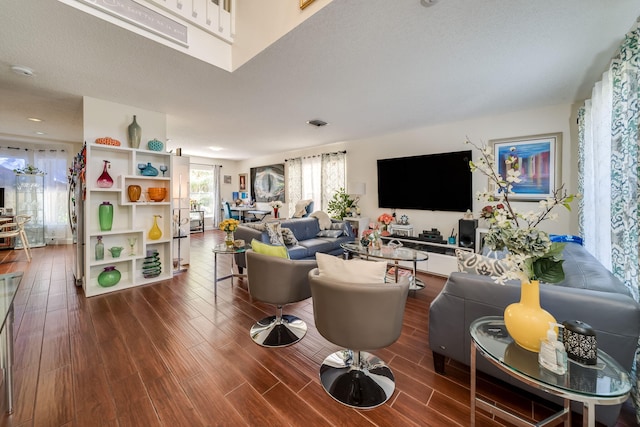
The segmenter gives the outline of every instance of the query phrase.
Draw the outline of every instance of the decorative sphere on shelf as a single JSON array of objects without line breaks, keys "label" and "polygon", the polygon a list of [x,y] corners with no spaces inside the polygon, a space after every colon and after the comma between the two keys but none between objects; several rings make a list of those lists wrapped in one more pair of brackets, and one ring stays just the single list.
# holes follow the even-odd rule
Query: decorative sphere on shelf
[{"label": "decorative sphere on shelf", "polygon": [[162,151],[164,146],[164,144],[160,141],[156,139],[153,139],[147,142],[147,144],[149,149],[153,151]]}]

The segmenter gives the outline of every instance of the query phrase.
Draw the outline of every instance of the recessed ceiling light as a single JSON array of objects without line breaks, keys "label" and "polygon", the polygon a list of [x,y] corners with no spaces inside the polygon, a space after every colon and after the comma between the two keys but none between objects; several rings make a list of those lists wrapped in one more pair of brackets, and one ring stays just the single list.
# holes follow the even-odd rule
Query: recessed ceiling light
[{"label": "recessed ceiling light", "polygon": [[221,151],[225,149],[223,147],[213,146],[209,146],[208,148],[213,151]]},{"label": "recessed ceiling light", "polygon": [[32,77],[33,75],[33,70],[27,67],[18,65],[13,65],[15,66],[11,66],[11,70],[15,73],[22,76],[28,77]]},{"label": "recessed ceiling light", "polygon": [[40,135],[46,135],[46,134],[45,132],[37,131],[36,130],[35,134]]},{"label": "recessed ceiling light", "polygon": [[310,120],[306,122],[307,124],[318,127],[326,126],[328,123],[322,120],[316,119],[312,120]]},{"label": "recessed ceiling light", "polygon": [[43,119],[32,117],[28,117],[27,120],[34,122],[43,122]]}]

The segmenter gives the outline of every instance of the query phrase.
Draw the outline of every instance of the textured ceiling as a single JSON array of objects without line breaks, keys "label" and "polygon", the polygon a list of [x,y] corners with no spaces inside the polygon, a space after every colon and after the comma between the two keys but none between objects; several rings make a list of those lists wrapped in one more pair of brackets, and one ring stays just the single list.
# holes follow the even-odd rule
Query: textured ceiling
[{"label": "textured ceiling", "polygon": [[[568,103],[586,98],[640,12],[638,0],[485,0],[442,0],[431,8],[422,7],[419,0],[335,0],[233,73],[227,72],[91,16],[56,1],[26,0],[0,2],[0,139],[35,139],[34,130],[45,130],[47,141],[82,141],[81,99],[83,95],[167,113],[169,148],[182,147],[184,154],[239,159],[382,134],[398,130],[541,106]],[[9,70],[16,63],[36,70],[33,78],[20,77]],[[304,122],[318,117],[331,124],[317,129]],[[38,124],[25,120],[32,115],[47,120]],[[225,147],[221,152],[209,151],[208,146]]]}]

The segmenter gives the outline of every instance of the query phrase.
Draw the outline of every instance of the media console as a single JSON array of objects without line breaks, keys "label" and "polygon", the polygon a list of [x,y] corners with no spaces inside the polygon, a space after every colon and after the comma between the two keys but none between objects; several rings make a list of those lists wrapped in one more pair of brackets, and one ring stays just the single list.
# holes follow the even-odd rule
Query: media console
[{"label": "media console", "polygon": [[383,241],[387,243],[392,240],[401,242],[404,247],[427,252],[429,253],[429,260],[422,265],[418,264],[418,270],[442,276],[448,277],[450,273],[458,271],[457,264],[457,260],[455,256],[455,250],[458,249],[473,252],[473,248],[466,248],[448,244],[425,240],[418,237],[403,236],[392,234],[394,235],[382,237]]}]

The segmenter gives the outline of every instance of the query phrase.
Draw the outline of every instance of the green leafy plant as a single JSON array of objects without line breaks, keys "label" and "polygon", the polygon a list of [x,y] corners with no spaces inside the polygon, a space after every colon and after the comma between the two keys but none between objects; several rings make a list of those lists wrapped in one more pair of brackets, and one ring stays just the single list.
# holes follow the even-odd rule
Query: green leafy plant
[{"label": "green leafy plant", "polygon": [[31,174],[29,175],[38,174],[45,174],[45,172],[34,166],[30,164],[22,168],[14,169],[13,172],[17,174]]},{"label": "green leafy plant", "polygon": [[358,200],[352,198],[349,194],[348,195],[343,187],[337,190],[328,204],[328,214],[333,218],[337,219],[341,219],[352,214],[357,208],[357,204]]}]

